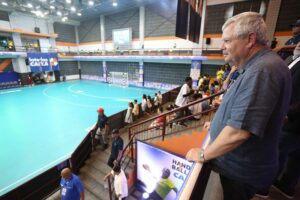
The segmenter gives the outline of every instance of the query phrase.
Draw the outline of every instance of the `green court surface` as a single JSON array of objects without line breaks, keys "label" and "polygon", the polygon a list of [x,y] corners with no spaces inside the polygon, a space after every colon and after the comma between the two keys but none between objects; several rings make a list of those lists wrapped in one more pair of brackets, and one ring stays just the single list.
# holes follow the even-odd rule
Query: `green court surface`
[{"label": "green court surface", "polygon": [[103,107],[105,110],[105,114],[109,116],[122,110],[127,109],[129,101],[136,99],[140,102],[143,94],[154,96],[155,90],[140,88],[114,86],[94,81],[69,81],[67,82],[6,90],[0,90],[0,149],[0,196],[50,168],[60,163],[68,158],[87,134],[88,130],[97,120],[96,108]]}]

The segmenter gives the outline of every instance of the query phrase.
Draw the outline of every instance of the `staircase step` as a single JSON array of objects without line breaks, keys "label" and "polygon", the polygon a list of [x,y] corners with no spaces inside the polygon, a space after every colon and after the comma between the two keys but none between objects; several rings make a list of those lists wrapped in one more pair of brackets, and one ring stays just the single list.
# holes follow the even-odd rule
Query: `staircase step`
[{"label": "staircase step", "polygon": [[87,161],[90,162],[94,162],[96,160],[102,163],[106,164],[108,160],[108,157],[104,157],[103,155],[94,155],[90,157]]},{"label": "staircase step", "polygon": [[94,151],[95,152],[102,154],[108,154],[109,156],[110,152],[110,147],[108,147],[108,148],[104,150],[99,146],[97,146]]},{"label": "staircase step", "polygon": [[82,181],[83,181],[85,189],[95,197],[96,199],[101,200],[109,200],[109,194],[108,190],[104,188],[104,187],[91,177],[87,174],[83,173],[80,176]]},{"label": "staircase step", "polygon": [[49,197],[45,200],[60,200],[61,199],[60,194],[60,190],[57,191]]},{"label": "staircase step", "polygon": [[90,159],[89,159],[85,162],[86,164],[83,168],[89,165],[100,171],[104,174],[106,174],[111,171],[111,168],[105,163],[97,158],[92,158]]},{"label": "staircase step", "polygon": [[99,200],[99,198],[89,191],[90,190],[85,189],[85,199],[88,200]]},{"label": "staircase step", "polygon": [[85,174],[88,176],[89,176],[95,180],[95,181],[103,186],[104,186],[105,182],[103,180],[104,177],[107,173],[106,174],[98,170],[91,165],[87,164],[80,170],[80,173]]}]

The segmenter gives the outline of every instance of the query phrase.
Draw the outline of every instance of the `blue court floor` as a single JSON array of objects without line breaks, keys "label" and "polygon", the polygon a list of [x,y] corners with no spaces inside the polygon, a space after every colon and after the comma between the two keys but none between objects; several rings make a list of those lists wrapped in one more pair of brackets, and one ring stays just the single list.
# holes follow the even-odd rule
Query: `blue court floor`
[{"label": "blue court floor", "polygon": [[126,88],[106,84],[94,81],[69,81],[67,82],[6,90],[0,90],[0,179],[0,196],[34,177],[39,174],[67,159],[87,134],[87,130],[96,122],[97,118],[96,108],[103,107],[107,116],[114,114],[128,107],[128,102],[137,99],[140,104],[143,93],[153,97],[156,90],[130,87]]}]

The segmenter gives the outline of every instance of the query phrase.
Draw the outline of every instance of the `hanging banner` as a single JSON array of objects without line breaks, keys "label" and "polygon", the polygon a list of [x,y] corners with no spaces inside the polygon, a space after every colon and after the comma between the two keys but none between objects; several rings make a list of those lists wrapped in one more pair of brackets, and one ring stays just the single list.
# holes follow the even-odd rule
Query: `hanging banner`
[{"label": "hanging banner", "polygon": [[59,69],[58,61],[58,57],[57,53],[27,53],[28,61],[30,68],[31,68],[31,72],[39,72],[54,71],[58,71]]}]

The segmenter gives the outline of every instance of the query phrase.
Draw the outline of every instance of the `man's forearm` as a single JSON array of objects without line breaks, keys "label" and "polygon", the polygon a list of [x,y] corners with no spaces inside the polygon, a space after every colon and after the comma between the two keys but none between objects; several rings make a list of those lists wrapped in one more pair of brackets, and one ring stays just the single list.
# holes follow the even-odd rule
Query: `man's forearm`
[{"label": "man's forearm", "polygon": [[85,199],[84,194],[84,192],[81,192],[80,195],[80,200],[84,200]]},{"label": "man's forearm", "polygon": [[206,148],[204,152],[204,156],[205,160],[210,160],[223,155],[233,150],[239,146],[246,141],[246,140],[250,138],[251,135],[252,134],[244,130],[238,129],[229,126],[225,126],[217,138]]}]

